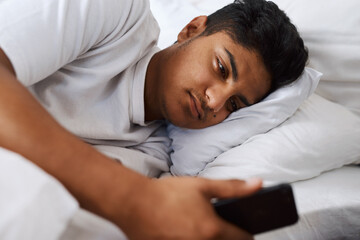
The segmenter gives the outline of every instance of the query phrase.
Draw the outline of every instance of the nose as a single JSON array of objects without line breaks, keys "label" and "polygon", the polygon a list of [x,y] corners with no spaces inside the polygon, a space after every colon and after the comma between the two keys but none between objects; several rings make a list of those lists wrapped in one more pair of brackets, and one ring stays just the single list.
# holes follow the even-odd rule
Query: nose
[{"label": "nose", "polygon": [[216,112],[220,111],[232,94],[232,89],[228,86],[225,85],[227,84],[215,84],[207,88],[205,93],[208,101],[207,102],[209,108],[215,112]]}]

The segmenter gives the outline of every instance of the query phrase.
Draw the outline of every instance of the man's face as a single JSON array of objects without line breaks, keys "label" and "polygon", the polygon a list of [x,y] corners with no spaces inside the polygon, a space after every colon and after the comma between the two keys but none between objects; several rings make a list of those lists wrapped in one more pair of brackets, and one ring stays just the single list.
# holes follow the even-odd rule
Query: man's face
[{"label": "man's face", "polygon": [[204,128],[221,122],[232,112],[260,101],[269,91],[271,83],[270,76],[261,59],[254,51],[250,51],[236,43],[225,32],[220,32],[207,36],[201,36],[178,43],[171,47],[160,69],[158,88],[161,115],[175,125],[186,128]]}]

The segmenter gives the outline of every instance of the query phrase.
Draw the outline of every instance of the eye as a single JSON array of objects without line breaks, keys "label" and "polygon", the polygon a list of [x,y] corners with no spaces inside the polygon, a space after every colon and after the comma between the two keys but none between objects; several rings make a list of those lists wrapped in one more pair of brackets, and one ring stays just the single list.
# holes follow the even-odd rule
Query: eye
[{"label": "eye", "polygon": [[226,70],[224,66],[221,62],[219,58],[217,58],[217,62],[218,64],[219,70],[224,80],[225,78],[226,80]]},{"label": "eye", "polygon": [[250,105],[245,104],[241,98],[241,97],[235,95],[229,98],[227,104],[227,108],[230,113],[234,112],[240,109],[241,108],[249,106]]},{"label": "eye", "polygon": [[230,107],[230,112],[234,112],[234,111],[238,110],[239,106],[238,108],[235,98],[234,100],[234,97],[232,97],[229,99]]}]

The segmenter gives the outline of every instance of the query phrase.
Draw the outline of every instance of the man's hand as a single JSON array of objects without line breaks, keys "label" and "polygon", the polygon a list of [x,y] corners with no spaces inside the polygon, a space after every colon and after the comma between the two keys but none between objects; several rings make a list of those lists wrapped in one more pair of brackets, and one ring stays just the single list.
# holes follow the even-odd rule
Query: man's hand
[{"label": "man's hand", "polygon": [[154,239],[192,239],[196,240],[209,239],[253,239],[250,235],[244,231],[218,218],[210,202],[211,197],[221,198],[238,197],[248,195],[261,188],[261,180],[254,180],[247,182],[235,180],[221,181],[209,180],[198,178],[184,177],[186,178],[167,178],[156,180],[151,180],[150,183],[138,187],[134,186],[134,191],[129,198],[128,206],[122,205],[127,211],[121,220],[121,226],[130,239],[145,239],[149,240]]}]

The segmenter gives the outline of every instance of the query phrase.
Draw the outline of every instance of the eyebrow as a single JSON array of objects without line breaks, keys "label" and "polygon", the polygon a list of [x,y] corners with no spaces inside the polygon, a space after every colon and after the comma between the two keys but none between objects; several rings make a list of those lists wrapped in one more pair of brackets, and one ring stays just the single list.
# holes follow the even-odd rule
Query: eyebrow
[{"label": "eyebrow", "polygon": [[229,58],[231,66],[233,78],[236,83],[238,75],[238,74],[236,66],[234,57],[230,51],[228,51],[225,47],[225,50]]},{"label": "eyebrow", "polygon": [[[238,75],[237,69],[236,67],[235,60],[233,55],[228,49],[224,48],[229,58],[231,66],[234,83],[235,82],[239,79],[237,79]],[[237,95],[246,106],[250,106],[251,105],[248,100],[247,100],[245,96],[241,95]]]}]

